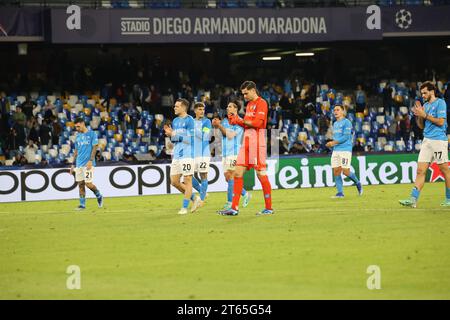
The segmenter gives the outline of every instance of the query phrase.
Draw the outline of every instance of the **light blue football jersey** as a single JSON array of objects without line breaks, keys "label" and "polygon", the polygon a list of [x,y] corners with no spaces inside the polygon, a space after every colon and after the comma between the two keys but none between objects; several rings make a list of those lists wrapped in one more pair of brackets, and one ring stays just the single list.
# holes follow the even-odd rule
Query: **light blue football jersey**
[{"label": "light blue football jersey", "polygon": [[423,132],[424,138],[435,140],[441,140],[448,141],[447,134],[447,120],[446,122],[447,114],[447,107],[445,102],[443,99],[437,98],[434,102],[430,103],[425,103],[424,106],[425,112],[435,118],[444,118],[445,120],[443,126],[438,126],[426,119],[424,125],[424,130]]},{"label": "light blue football jersey", "polygon": [[210,157],[211,155],[209,144],[210,139],[212,131],[212,127],[210,119],[204,117],[198,120],[194,118],[195,128],[194,149],[194,153],[195,157]]},{"label": "light blue football jersey", "polygon": [[[96,133],[89,129],[86,133],[82,133],[78,132],[76,136],[75,143],[75,147],[77,151],[76,167],[82,167],[86,166],[90,159],[92,151],[94,146],[98,144],[98,139]],[[94,156],[94,161],[93,159],[92,163],[94,167],[96,163]]]},{"label": "light blue football jersey", "polygon": [[333,151],[352,151],[353,145],[353,132],[352,134],[353,128],[352,123],[346,118],[344,118],[339,121],[335,121],[333,125],[333,140],[340,142],[333,147]]},{"label": "light blue football jersey", "polygon": [[194,130],[195,126],[194,124],[194,120],[189,114],[185,117],[176,117],[173,121],[172,128],[176,134],[170,139],[174,144],[173,159],[177,159],[194,158]]},{"label": "light blue football jersey", "polygon": [[229,124],[228,119],[226,118],[222,120],[222,125],[227,131],[231,130],[237,133],[232,139],[228,139],[225,135],[223,135],[222,140],[222,155],[223,157],[234,156],[238,155],[242,142],[244,131],[244,130],[241,126],[237,125],[233,125]]}]

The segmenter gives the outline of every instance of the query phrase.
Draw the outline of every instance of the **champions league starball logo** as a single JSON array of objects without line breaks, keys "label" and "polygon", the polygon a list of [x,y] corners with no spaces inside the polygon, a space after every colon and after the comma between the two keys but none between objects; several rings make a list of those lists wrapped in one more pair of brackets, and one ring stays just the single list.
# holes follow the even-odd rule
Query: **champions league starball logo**
[{"label": "champions league starball logo", "polygon": [[400,9],[395,15],[395,21],[397,26],[402,29],[407,29],[411,26],[412,22],[412,16],[411,12],[404,9]]}]

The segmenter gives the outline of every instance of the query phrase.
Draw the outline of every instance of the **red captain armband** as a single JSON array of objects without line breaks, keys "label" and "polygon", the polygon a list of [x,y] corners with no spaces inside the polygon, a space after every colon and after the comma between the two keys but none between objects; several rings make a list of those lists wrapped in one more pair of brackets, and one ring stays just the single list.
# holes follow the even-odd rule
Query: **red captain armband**
[{"label": "red captain armband", "polygon": [[230,115],[228,118],[230,124],[233,125],[238,125],[243,127],[244,125],[244,120],[238,116],[236,115]]}]

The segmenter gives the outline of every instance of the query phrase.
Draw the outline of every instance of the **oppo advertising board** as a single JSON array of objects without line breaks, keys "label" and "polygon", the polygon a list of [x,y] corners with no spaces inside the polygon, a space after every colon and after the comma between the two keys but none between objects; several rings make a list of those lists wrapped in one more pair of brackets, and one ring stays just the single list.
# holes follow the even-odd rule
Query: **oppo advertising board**
[{"label": "oppo advertising board", "polygon": [[[0,202],[9,202],[72,199],[78,198],[78,189],[73,177],[68,173],[68,169],[38,169],[34,170],[0,170]],[[96,168],[94,182],[106,197],[153,195],[180,193],[170,185],[170,164],[161,165],[105,166]],[[333,187],[334,183],[332,170],[329,157],[295,157],[268,160],[268,174],[273,189],[283,189],[325,187]],[[363,185],[371,185],[405,183],[413,183],[416,177],[417,163],[417,154],[383,154],[353,157],[352,167]],[[208,176],[210,182],[208,192],[227,191],[227,185],[223,175],[222,164],[218,162],[213,162]],[[245,176],[245,187],[249,190],[260,190],[261,186],[253,171]],[[443,177],[436,164],[432,164],[427,174],[427,182],[443,181]],[[352,185],[351,181],[344,179],[344,185]],[[88,197],[94,196],[88,191]]]},{"label": "oppo advertising board", "polygon": [[[0,202],[36,201],[47,200],[75,199],[79,197],[77,185],[74,176],[70,175],[67,167],[57,169],[43,169],[0,171]],[[180,193],[170,185],[170,164],[161,165],[104,166],[95,167],[94,183],[105,197],[151,195]],[[212,162],[209,174],[209,191],[223,191],[227,188],[225,180],[219,168],[221,164]],[[94,197],[91,191],[87,190],[87,197]]]}]

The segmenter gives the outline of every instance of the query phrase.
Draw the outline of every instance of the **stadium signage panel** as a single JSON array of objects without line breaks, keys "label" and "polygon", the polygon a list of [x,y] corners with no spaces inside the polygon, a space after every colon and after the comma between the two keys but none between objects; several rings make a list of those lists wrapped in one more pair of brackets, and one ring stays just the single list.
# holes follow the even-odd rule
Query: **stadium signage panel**
[{"label": "stadium signage panel", "polygon": [[[371,185],[405,183],[413,183],[416,177],[417,163],[417,154],[384,154],[378,155],[357,156],[352,158],[352,171],[353,169],[363,185]],[[271,181],[272,185],[281,188],[289,189],[294,188],[331,187],[335,185],[329,157],[319,157],[299,158],[282,158],[275,164],[275,175]],[[436,164],[432,164],[427,173],[427,182],[444,181],[444,180]],[[247,189],[262,189],[257,179],[245,181]],[[351,185],[354,183],[347,178],[344,181],[344,185]],[[269,172],[273,174],[273,167],[268,166]]]},{"label": "stadium signage panel", "polygon": [[[78,190],[73,177],[69,174],[67,169],[35,169],[31,170],[0,170],[0,202],[9,202],[72,199],[78,198]],[[154,165],[112,166],[96,167],[94,182],[106,197],[153,195],[179,193],[176,189],[170,186],[170,164]],[[294,157],[268,160],[268,173],[273,189],[309,188],[314,187],[330,187],[335,186],[329,157]],[[363,185],[393,184],[398,183],[411,183],[415,180],[417,165],[417,154],[384,154],[353,157],[352,166]],[[209,175],[209,192],[226,191],[227,185],[223,176],[222,163],[216,162],[211,164]],[[245,185],[248,190],[261,190],[261,185],[253,173],[245,176]],[[432,182],[444,180],[436,165],[432,163],[427,175],[427,180]],[[352,185],[351,181],[344,179],[344,185]],[[89,190],[88,197],[93,197]]]},{"label": "stadium signage panel", "polygon": [[257,34],[295,34],[306,33],[327,34],[327,29],[326,19],[323,17],[290,17],[266,18],[218,17],[197,17],[193,19],[183,18],[164,17],[160,18],[121,18],[121,35],[192,35],[234,35]]},{"label": "stadium signage panel", "polygon": [[[282,158],[278,160],[268,161],[268,173],[273,189],[283,189],[321,187],[331,187],[335,186],[332,169],[330,163],[330,157],[296,157],[292,158]],[[354,156],[352,159],[352,171],[353,169],[363,185],[371,185],[405,183],[410,183],[415,182],[417,166],[417,154],[384,154],[380,155]],[[427,181],[433,182],[440,181],[445,181],[437,165],[433,163],[427,173]],[[248,176],[245,181],[245,185],[248,190],[260,190],[261,186],[259,180],[252,176]],[[344,185],[348,186],[354,184],[347,177],[344,181]]]},{"label": "stadium signage panel", "polygon": [[[69,175],[69,169],[35,169],[31,170],[22,170],[0,171],[0,202],[36,201],[41,200],[57,200],[78,198],[78,189],[73,175]],[[129,196],[180,193],[170,185],[170,164],[162,165],[126,166],[104,166],[96,168],[94,182],[106,197]],[[222,163],[211,163],[209,175],[209,191],[226,191],[227,185],[220,168]],[[88,192],[88,197],[93,197],[93,195]]]},{"label": "stadium signage panel", "polygon": [[[363,185],[370,185],[404,183],[412,183],[415,179],[417,167],[416,154],[413,159],[409,159],[405,158],[403,162],[400,158],[385,156],[377,159],[377,156],[364,156],[354,157],[352,163],[352,170],[355,171],[360,180]],[[331,187],[335,185],[333,177],[333,173],[329,158],[305,158],[301,159],[281,159],[278,169],[276,184],[280,188],[300,188],[323,187]],[[347,178],[344,181],[344,185],[351,185],[354,183]]]},{"label": "stadium signage panel", "polygon": [[395,6],[383,8],[382,15],[383,37],[421,36],[430,36],[434,35],[439,36],[450,35],[450,6]]},{"label": "stadium signage panel", "polygon": [[[52,21],[52,42],[57,43],[164,43],[235,42],[273,42],[322,41],[347,40],[376,40],[382,37],[380,12],[359,8],[309,8],[282,10],[248,9],[222,10],[183,9],[169,10],[147,10],[143,9],[115,10],[102,10],[82,9],[78,12],[59,9],[53,9],[51,13]],[[80,28],[73,28],[73,21],[79,21]]]}]

